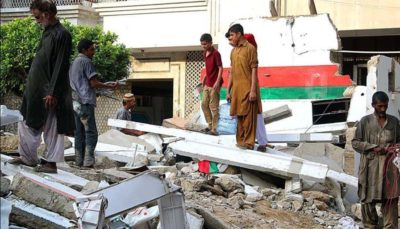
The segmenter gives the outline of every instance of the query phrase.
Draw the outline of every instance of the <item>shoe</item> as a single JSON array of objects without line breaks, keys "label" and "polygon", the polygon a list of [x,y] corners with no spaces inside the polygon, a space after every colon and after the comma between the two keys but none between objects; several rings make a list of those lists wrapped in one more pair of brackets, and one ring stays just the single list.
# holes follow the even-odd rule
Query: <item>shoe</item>
[{"label": "shoe", "polygon": [[56,174],[57,172],[57,168],[50,167],[45,164],[41,165],[39,165],[35,167],[34,171],[36,172],[49,173]]},{"label": "shoe", "polygon": [[267,150],[265,145],[260,145],[257,147],[257,151],[262,152],[266,152]]},{"label": "shoe", "polygon": [[208,127],[201,130],[200,131],[200,132],[205,133],[207,133],[211,130],[208,128]]},{"label": "shoe", "polygon": [[31,167],[35,167],[36,165],[37,164],[33,164],[31,165],[27,164],[24,162],[23,161],[21,157],[17,157],[12,159],[11,159],[7,161],[6,162],[6,163],[14,165],[23,165]]},{"label": "shoe", "polygon": [[206,132],[207,134],[215,136],[219,136],[218,132],[214,131],[213,131],[209,130],[211,131]]},{"label": "shoe", "polygon": [[275,147],[275,146],[268,144],[266,144],[265,147],[267,147],[271,149],[274,149]]}]

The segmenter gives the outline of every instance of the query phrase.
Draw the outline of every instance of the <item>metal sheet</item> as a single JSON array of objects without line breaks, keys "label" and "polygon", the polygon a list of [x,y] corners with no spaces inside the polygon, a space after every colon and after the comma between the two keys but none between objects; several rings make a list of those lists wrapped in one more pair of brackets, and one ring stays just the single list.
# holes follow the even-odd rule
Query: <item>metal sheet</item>
[{"label": "metal sheet", "polygon": [[110,217],[126,211],[135,207],[154,200],[159,198],[169,193],[179,190],[179,186],[171,185],[162,178],[161,178],[159,174],[151,172],[145,172],[134,177],[123,181],[123,182],[109,186],[93,193],[94,194],[102,193],[106,197],[108,201],[108,206],[105,212],[105,218]]}]

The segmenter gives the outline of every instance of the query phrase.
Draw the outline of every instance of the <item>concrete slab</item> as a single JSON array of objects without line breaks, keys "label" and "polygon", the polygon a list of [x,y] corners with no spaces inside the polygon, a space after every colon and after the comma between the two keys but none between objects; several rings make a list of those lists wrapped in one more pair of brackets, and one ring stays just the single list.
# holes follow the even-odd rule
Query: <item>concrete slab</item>
[{"label": "concrete slab", "polygon": [[98,136],[98,142],[106,144],[113,145],[130,148],[135,148],[135,144],[138,144],[145,147],[144,153],[145,152],[150,152],[154,150],[154,147],[149,143],[145,141],[145,140],[135,136],[127,135],[115,129],[111,129],[106,132]]},{"label": "concrete slab", "polygon": [[168,145],[177,154],[197,158],[201,160],[208,160],[249,169],[275,174],[288,177],[300,177],[318,181],[324,181],[328,168],[326,165],[312,162],[296,158],[280,155],[265,153],[261,153],[257,151],[249,150],[242,150],[237,148],[226,146],[211,144],[207,144],[189,141],[179,141]]},{"label": "concrete slab", "polygon": [[14,196],[11,196],[6,199],[12,203],[11,221],[18,224],[18,225],[23,226],[30,228],[76,228],[76,226],[68,219],[60,215],[42,208],[36,206],[24,200],[18,198]]},{"label": "concrete slab", "polygon": [[58,174],[38,173],[34,172],[34,169],[30,167],[22,165],[14,165],[6,163],[5,162],[13,158],[5,155],[0,155],[1,159],[1,165],[0,163],[2,173],[3,173],[9,176],[13,176],[15,175],[19,172],[24,171],[28,173],[36,174],[36,175],[44,177],[48,177],[55,181],[62,183],[68,186],[76,186],[81,187],[85,186],[88,181],[88,180],[65,171],[58,169]]},{"label": "concrete slab", "polygon": [[[292,156],[286,156],[278,151],[276,154],[268,153],[276,151],[269,149],[267,153],[261,153],[257,151],[249,150],[243,150],[227,146],[212,144],[207,144],[183,140],[181,141],[169,144],[169,147],[177,154],[178,154],[202,160],[208,160],[249,169],[275,174],[278,176],[284,176],[305,179],[319,182],[323,182],[327,176],[329,169],[326,164],[317,163]],[[357,187],[357,178],[346,174],[333,171],[329,173],[331,178],[350,185]],[[333,175],[334,174],[338,176],[336,179]]]},{"label": "concrete slab", "polygon": [[13,194],[39,207],[58,213],[63,216],[72,219],[76,219],[75,213],[72,205],[77,197],[82,195],[81,193],[61,184],[51,180],[32,174],[22,171],[15,175],[11,184],[11,189]]}]

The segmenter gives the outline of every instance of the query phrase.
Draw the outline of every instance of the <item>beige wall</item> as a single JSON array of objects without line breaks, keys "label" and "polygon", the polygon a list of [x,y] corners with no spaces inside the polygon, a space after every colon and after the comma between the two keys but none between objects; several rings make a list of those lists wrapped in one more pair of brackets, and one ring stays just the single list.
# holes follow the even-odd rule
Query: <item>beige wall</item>
[{"label": "beige wall", "polygon": [[[389,28],[400,28],[400,0],[314,0],[316,8],[318,13],[329,13],[338,30],[351,30],[366,29]],[[281,0],[282,6],[281,10],[282,16],[297,15],[309,15],[308,0]]]}]

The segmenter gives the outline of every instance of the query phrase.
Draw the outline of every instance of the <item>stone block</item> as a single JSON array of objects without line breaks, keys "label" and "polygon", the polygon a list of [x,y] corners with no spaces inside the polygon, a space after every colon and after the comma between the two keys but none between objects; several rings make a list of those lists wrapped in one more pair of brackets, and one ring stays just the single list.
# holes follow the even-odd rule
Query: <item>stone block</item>
[{"label": "stone block", "polygon": [[10,189],[10,180],[4,177],[1,177],[1,181],[0,190],[1,197],[3,197],[7,195],[9,193]]},{"label": "stone block", "polygon": [[215,180],[215,184],[219,185],[225,191],[230,192],[235,190],[238,189],[244,190],[244,185],[237,180],[239,179],[235,179],[231,176],[221,176]]},{"label": "stone block", "polygon": [[17,173],[14,177],[11,185],[11,189],[14,195],[15,195],[37,206],[48,210],[54,212],[58,213],[63,216],[72,219],[76,219],[73,207],[74,202],[76,197],[82,195],[81,193],[74,190],[68,187],[32,174],[22,173]]}]

